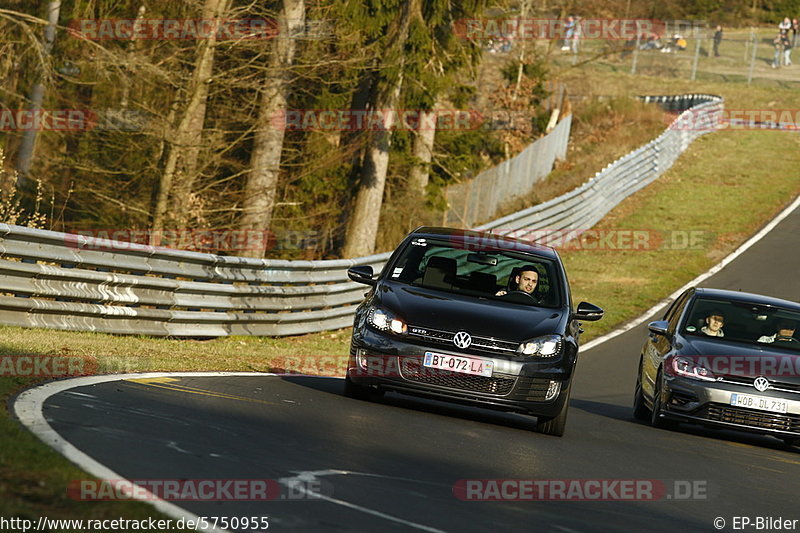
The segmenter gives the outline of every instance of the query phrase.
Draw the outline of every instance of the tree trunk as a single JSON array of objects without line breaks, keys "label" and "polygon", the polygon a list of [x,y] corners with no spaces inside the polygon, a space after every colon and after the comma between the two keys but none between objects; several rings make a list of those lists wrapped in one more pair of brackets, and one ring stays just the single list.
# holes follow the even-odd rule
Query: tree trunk
[{"label": "tree trunk", "polygon": [[[374,253],[388,167],[392,125],[388,124],[388,128],[377,131],[367,146],[361,171],[361,177],[354,210],[349,220],[343,256],[349,258],[370,255]],[[377,99],[375,110],[392,110],[396,108],[402,84],[402,75],[400,75],[387,99]]]},{"label": "tree trunk", "polygon": [[[32,191],[32,182],[28,175],[32,162],[35,148],[37,133],[35,127],[24,130],[18,154],[16,169],[18,177],[17,189],[25,196]],[[53,47],[60,14],[61,0],[50,0],[48,4],[48,23],[45,28],[42,55],[43,61],[48,59]],[[41,74],[31,90],[30,103],[30,108],[35,114],[41,110],[45,92]],[[48,64],[41,64],[40,68],[44,69],[48,68]]]},{"label": "tree trunk", "polygon": [[[374,133],[365,150],[360,181],[353,212],[349,220],[342,255],[347,258],[374,254],[388,166],[392,127],[390,123],[387,128],[380,129]],[[391,60],[399,61],[399,73],[395,75],[394,80],[388,80],[389,87],[376,86],[372,110],[384,114],[389,110],[396,111],[403,80],[403,69],[402,50],[408,38],[411,14],[419,12],[418,0],[407,0],[387,33],[387,44],[383,67],[392,67]]]},{"label": "tree trunk", "polygon": [[[167,224],[168,207],[171,223],[178,226],[185,225],[188,221],[188,211],[191,204],[190,199],[196,175],[209,89],[209,82],[212,76],[215,50],[217,42],[215,32],[210,32],[209,38],[199,41],[196,66],[191,81],[187,107],[171,142],[164,170],[161,176],[154,206],[151,239],[152,244],[160,244],[160,234]],[[227,10],[229,0],[205,0],[203,11],[203,18],[221,19]]]},{"label": "tree trunk", "polygon": [[412,146],[413,155],[416,160],[414,165],[411,169],[409,187],[423,199],[426,193],[426,188],[429,182],[430,166],[432,159],[436,130],[432,125],[436,123],[436,110],[439,106],[435,104],[433,110],[420,112],[420,124],[426,125],[416,132]]},{"label": "tree trunk", "polygon": [[[285,129],[282,125],[276,123],[276,118],[283,116],[286,110],[288,89],[291,81],[291,68],[294,62],[296,45],[294,36],[299,34],[305,24],[305,0],[283,0],[283,9],[279,16],[279,36],[276,40],[261,93],[261,102],[250,162],[250,171],[247,177],[239,227],[244,232],[252,231],[266,233],[270,226],[275,201]],[[242,252],[243,256],[260,258],[264,256],[267,238],[248,239],[248,242],[258,244]]]}]

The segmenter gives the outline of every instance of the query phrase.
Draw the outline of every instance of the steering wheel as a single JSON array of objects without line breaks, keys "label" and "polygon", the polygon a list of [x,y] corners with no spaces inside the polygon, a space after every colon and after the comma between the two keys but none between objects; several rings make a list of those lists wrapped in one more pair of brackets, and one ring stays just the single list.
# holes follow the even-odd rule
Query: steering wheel
[{"label": "steering wheel", "polygon": [[520,295],[513,298],[519,300],[522,295],[525,299],[529,299],[532,303],[539,303],[539,300],[533,294],[520,290],[515,290],[511,291],[508,291],[504,296],[508,297],[514,295]]}]

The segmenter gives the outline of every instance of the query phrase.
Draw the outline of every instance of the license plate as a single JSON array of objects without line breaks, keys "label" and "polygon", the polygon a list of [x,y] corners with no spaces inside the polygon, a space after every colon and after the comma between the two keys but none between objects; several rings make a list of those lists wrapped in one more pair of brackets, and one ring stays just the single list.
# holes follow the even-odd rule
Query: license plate
[{"label": "license plate", "polygon": [[778,413],[786,413],[788,408],[788,402],[784,400],[766,397],[744,394],[732,393],[730,404],[734,406],[760,410]]},{"label": "license plate", "polygon": [[424,367],[446,370],[467,374],[488,377],[492,377],[494,362],[475,358],[425,352],[423,364]]}]

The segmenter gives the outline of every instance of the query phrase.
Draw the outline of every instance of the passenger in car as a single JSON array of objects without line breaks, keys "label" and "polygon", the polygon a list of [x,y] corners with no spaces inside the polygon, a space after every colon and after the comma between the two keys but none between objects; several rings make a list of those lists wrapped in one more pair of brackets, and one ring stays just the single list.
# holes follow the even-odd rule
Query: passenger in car
[{"label": "passenger in car", "polygon": [[798,340],[793,337],[796,329],[796,326],[794,321],[786,319],[781,319],[777,324],[776,328],[778,332],[770,336],[763,336],[758,339],[758,342],[767,343],[785,343],[800,344]]},{"label": "passenger in car", "polygon": [[722,329],[725,320],[723,314],[717,310],[713,310],[705,319],[705,325],[701,328],[701,332],[708,336],[724,337],[724,333]]},{"label": "passenger in car", "polygon": [[[527,293],[532,295],[537,287],[539,275],[538,270],[531,265],[526,265],[520,269],[514,278],[513,288],[509,289]],[[503,296],[509,292],[506,290],[501,290],[496,293],[496,296]]]}]

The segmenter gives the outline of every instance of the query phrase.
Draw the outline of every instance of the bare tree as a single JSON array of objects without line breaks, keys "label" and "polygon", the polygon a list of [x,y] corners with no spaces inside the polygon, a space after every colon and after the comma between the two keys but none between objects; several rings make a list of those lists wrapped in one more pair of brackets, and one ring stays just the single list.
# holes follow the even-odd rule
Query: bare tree
[{"label": "bare tree", "polygon": [[[239,229],[246,231],[258,231],[265,232],[269,229],[274,207],[285,132],[278,119],[285,113],[296,49],[296,38],[303,30],[305,23],[305,0],[283,0],[283,6],[278,19],[279,33],[272,52],[261,91],[261,101],[250,162],[250,168],[246,182]],[[253,257],[264,257],[266,239],[257,239],[261,244],[245,251],[243,255]]]},{"label": "bare tree", "polygon": [[[215,52],[217,41],[215,32],[210,32],[207,38],[198,41],[195,67],[189,87],[188,102],[177,128],[172,137],[164,169],[159,182],[153,210],[152,232],[153,244],[158,244],[157,240],[166,224],[168,206],[173,223],[180,225],[186,225],[197,170],[210,84],[212,79]],[[227,11],[230,0],[205,0],[202,12],[204,18],[220,21]]]},{"label": "bare tree", "polygon": [[[18,189],[25,191],[30,187],[30,181],[28,175],[33,157],[37,133],[35,128],[30,128],[24,132],[17,158]],[[53,48],[60,14],[61,0],[50,0],[47,9],[48,21],[44,35],[44,44],[42,52],[42,59],[47,60]],[[32,88],[29,100],[31,110],[35,113],[41,110],[45,90],[41,75]]]}]

